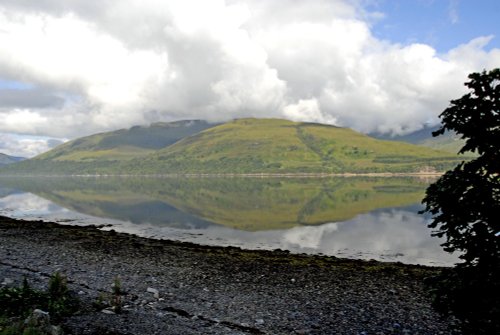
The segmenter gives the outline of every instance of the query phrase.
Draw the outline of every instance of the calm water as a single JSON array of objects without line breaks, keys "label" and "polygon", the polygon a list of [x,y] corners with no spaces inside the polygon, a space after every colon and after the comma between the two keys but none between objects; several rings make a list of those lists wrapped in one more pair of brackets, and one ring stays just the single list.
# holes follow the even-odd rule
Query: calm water
[{"label": "calm water", "polygon": [[212,245],[229,245],[252,249],[285,249],[298,253],[312,253],[346,257],[431,265],[451,265],[457,261],[456,256],[445,253],[439,245],[442,241],[431,236],[427,225],[430,218],[417,213],[428,182],[413,178],[309,178],[304,179],[250,178],[107,178],[0,178],[0,214],[18,218],[39,219],[79,225],[98,224],[110,224],[112,229],[147,237],[172,239]]}]

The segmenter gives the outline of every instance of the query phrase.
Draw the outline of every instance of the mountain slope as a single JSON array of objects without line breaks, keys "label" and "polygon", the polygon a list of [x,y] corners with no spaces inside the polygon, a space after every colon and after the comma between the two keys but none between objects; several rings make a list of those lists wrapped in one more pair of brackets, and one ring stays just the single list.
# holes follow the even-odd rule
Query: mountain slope
[{"label": "mountain slope", "polygon": [[452,132],[446,132],[442,135],[436,137],[432,137],[432,133],[440,128],[438,125],[434,127],[425,127],[422,129],[406,135],[397,136],[393,136],[374,134],[369,135],[376,138],[386,140],[405,142],[443,151],[454,154],[457,154],[464,145],[465,141],[461,139],[458,135]]},{"label": "mountain slope", "polygon": [[77,162],[92,161],[106,161],[125,160],[139,157],[147,155],[158,149],[165,147],[177,141],[182,138],[199,132],[213,126],[203,121],[180,121],[169,123],[155,123],[148,126],[135,126],[129,129],[123,129],[111,132],[96,134],[81,138],[76,139],[61,145],[52,150],[34,158],[36,160],[71,161]]},{"label": "mountain slope", "polygon": [[[168,145],[155,151],[161,144],[152,144],[141,139],[132,141],[130,134],[135,129],[139,129],[148,135],[152,128],[136,128],[109,133],[95,135],[71,141],[29,161],[16,164],[15,169],[2,169],[2,173],[27,174],[126,174],[213,173],[348,173],[393,172],[443,171],[453,166],[463,158],[440,151],[400,142],[378,140],[356,132],[350,129],[311,123],[301,123],[276,119],[242,119],[209,128],[207,124],[197,124],[198,128],[181,126],[182,131],[162,142]],[[187,135],[191,130],[193,134],[176,141],[182,135]],[[199,128],[204,128],[201,132],[194,133]],[[157,132],[168,131],[162,128]]]},{"label": "mountain slope", "polygon": [[[417,143],[419,145],[435,149],[445,151],[451,153],[458,153],[465,144],[465,140],[461,139],[458,135],[448,132],[444,134],[437,137],[431,137],[422,140]],[[474,154],[468,153],[467,156],[474,156]]]},{"label": "mountain slope", "polygon": [[1,153],[0,153],[0,166],[1,166],[18,162],[24,160],[26,159],[22,157],[20,157],[11,156]]},{"label": "mountain slope", "polygon": [[185,138],[174,144],[146,157],[140,161],[134,161],[129,170],[142,171],[149,173],[189,172],[196,173],[254,173],[259,172],[282,173],[301,173],[388,172],[413,172],[428,168],[442,170],[456,164],[457,156],[405,143],[377,140],[349,129],[310,123],[298,123],[290,121],[274,119],[241,119],[211,128],[192,136]]}]

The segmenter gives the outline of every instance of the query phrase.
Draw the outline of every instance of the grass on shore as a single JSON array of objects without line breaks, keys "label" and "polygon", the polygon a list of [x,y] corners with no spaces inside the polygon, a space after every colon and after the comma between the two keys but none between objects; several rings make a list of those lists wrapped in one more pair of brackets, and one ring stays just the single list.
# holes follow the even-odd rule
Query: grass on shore
[{"label": "grass on shore", "polygon": [[[5,287],[0,289],[0,335],[40,335],[53,334],[52,327],[48,320],[59,322],[65,316],[70,315],[76,311],[78,304],[78,300],[69,295],[66,277],[57,272],[50,277],[47,291],[37,290],[31,287],[25,277],[21,287]],[[37,309],[48,312],[47,323],[42,322],[31,315]]]}]

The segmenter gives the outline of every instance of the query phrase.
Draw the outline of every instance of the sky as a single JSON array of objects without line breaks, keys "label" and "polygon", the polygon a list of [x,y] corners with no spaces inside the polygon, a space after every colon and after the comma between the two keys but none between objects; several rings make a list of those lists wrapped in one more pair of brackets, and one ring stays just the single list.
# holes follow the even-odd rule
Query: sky
[{"label": "sky", "polygon": [[365,133],[404,134],[439,123],[439,115],[451,101],[464,94],[468,73],[500,67],[500,0],[171,0],[0,0],[0,152],[12,155],[31,157],[67,140],[95,133],[155,122],[188,119],[201,119],[218,122],[245,117],[270,117],[331,124],[351,128]]}]

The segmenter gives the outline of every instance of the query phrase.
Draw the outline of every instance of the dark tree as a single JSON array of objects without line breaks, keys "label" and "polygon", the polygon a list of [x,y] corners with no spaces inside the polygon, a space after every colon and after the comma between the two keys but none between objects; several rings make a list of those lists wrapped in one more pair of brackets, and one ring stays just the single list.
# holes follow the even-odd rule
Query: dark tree
[{"label": "dark tree", "polygon": [[443,312],[452,312],[461,322],[463,332],[471,334],[500,334],[500,147],[500,68],[487,72],[469,74],[470,81],[465,84],[471,91],[459,99],[451,101],[450,105],[441,115],[442,127],[432,135],[437,136],[447,131],[452,131],[460,135],[466,141],[459,153],[475,152],[479,157],[460,164],[452,170],[447,172],[438,180],[428,187],[426,195],[423,201],[426,206],[425,210],[433,215],[433,220],[429,226],[433,231],[434,236],[445,237],[444,250],[451,252],[459,252],[462,261],[453,268],[445,271],[431,282],[435,295],[435,305]]}]

